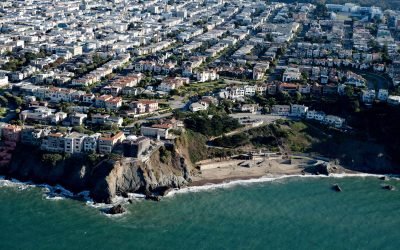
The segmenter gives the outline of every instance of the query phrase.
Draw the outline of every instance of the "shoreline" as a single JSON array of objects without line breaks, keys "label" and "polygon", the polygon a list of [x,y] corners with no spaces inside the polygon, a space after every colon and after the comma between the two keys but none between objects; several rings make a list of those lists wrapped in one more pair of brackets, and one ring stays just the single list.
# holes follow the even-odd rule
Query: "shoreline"
[{"label": "shoreline", "polygon": [[[208,179],[198,180],[190,183],[186,186],[176,189],[172,189],[162,197],[169,198],[177,194],[181,194],[193,192],[202,192],[217,189],[222,189],[258,183],[263,183],[292,178],[306,178],[310,179],[317,178],[350,178],[348,177],[364,178],[373,177],[378,178],[386,176],[393,180],[400,180],[400,176],[392,174],[378,174],[349,171],[340,173],[333,173],[328,175],[305,173],[294,173],[290,174],[286,173],[276,174],[270,174],[258,176],[251,175],[251,176],[232,177],[220,179]],[[97,209],[102,214],[109,218],[122,216],[126,214],[128,210],[126,210],[120,214],[109,214],[104,211],[116,205],[130,205],[133,203],[145,200],[145,195],[138,193],[128,193],[128,198],[120,196],[116,196],[111,204],[101,203],[94,202],[90,195],[90,191],[84,191],[75,194],[59,185],[37,184],[30,182],[23,182],[13,178],[11,180],[0,175],[0,187],[13,187],[22,190],[28,189],[32,187],[40,188],[43,196],[47,200],[57,201],[66,199],[82,201],[87,206]]]},{"label": "shoreline", "polygon": [[[396,179],[399,175],[392,174],[372,173],[360,172],[347,169],[342,166],[334,164],[325,160],[302,156],[294,156],[290,160],[275,157],[273,158],[255,158],[251,160],[220,160],[210,159],[198,166],[197,172],[193,173],[191,182],[179,188],[173,188],[163,196],[158,197],[167,197],[170,193],[183,192],[187,189],[207,189],[207,187],[218,187],[234,185],[243,183],[266,182],[286,178],[295,177],[316,178],[365,177],[380,177],[385,176]],[[6,176],[0,176],[0,187],[5,186],[15,186],[21,189],[29,187],[38,187],[43,189],[43,194],[47,199],[56,200],[67,198],[81,201],[92,207],[108,207],[116,204],[127,203],[128,200],[142,199],[146,195],[138,193],[128,193],[129,197],[115,196],[110,204],[94,202],[89,191],[84,191],[77,193],[71,191],[58,184],[52,185],[45,183],[35,183],[31,181],[21,181],[17,179]]]},{"label": "shoreline", "polygon": [[200,170],[192,177],[192,182],[187,186],[201,186],[208,183],[213,184],[218,184],[226,182],[261,178],[267,176],[273,176],[277,177],[295,175],[305,175],[309,174],[313,175],[321,173],[327,175],[332,172],[337,173],[349,173],[352,171],[346,169],[341,166],[331,164],[326,161],[319,160],[307,157],[297,157],[290,160],[278,158],[268,159],[260,158],[249,160],[240,160],[208,161],[206,164],[198,166]]},{"label": "shoreline", "polygon": [[[300,158],[300,162],[298,157],[294,162],[289,163],[275,159],[266,161],[267,164],[251,168],[235,165],[225,163],[224,167],[207,168],[199,171],[199,173],[193,177],[192,182],[186,186],[179,189],[173,189],[165,196],[167,197],[172,196],[178,193],[197,192],[215,189],[218,188],[228,188],[240,185],[244,185],[254,183],[258,183],[271,182],[277,180],[292,178],[323,178],[370,177],[380,178],[385,176],[394,179],[399,180],[399,175],[391,174],[372,173],[360,172],[347,169],[342,166],[332,164],[330,166],[327,161],[322,161],[309,158]],[[329,169],[326,174],[319,173],[316,168],[310,171],[309,167],[315,167],[321,164],[321,163]]]},{"label": "shoreline", "polygon": [[343,178],[379,178],[384,176],[388,177],[392,180],[400,180],[400,175],[377,174],[357,172],[345,172],[343,173],[333,173],[329,175],[304,174],[289,174],[267,175],[259,177],[248,176],[248,177],[238,179],[234,178],[229,179],[225,179],[207,180],[191,183],[192,184],[187,186],[179,189],[174,189],[169,192],[165,197],[171,197],[176,194],[180,194],[192,192],[200,192],[209,190],[218,189],[230,188],[238,186],[245,186],[248,184],[263,183],[292,178],[305,178],[309,179],[326,178],[338,179]]}]

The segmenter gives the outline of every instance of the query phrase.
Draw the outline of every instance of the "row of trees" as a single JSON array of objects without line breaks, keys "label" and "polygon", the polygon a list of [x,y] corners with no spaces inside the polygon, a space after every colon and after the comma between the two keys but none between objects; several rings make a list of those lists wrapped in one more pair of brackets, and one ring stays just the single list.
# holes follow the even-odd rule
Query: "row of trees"
[{"label": "row of trees", "polygon": [[43,58],[52,54],[40,49],[40,52],[36,53],[28,52],[22,55],[15,55],[11,53],[9,55],[10,57],[9,62],[5,63],[2,67],[3,70],[12,71],[17,71],[21,69],[21,68],[30,64],[30,62],[39,58]]},{"label": "row of trees", "polygon": [[194,131],[202,134],[206,136],[217,136],[231,131],[241,127],[241,126],[237,119],[232,118],[225,114],[216,114],[211,117],[205,112],[198,112],[191,115],[184,120],[186,127]]}]

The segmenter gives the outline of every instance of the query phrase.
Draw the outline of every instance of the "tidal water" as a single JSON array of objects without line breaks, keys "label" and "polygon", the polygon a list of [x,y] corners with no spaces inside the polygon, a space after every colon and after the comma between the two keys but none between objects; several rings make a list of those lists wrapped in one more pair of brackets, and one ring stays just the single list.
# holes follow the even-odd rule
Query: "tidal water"
[{"label": "tidal water", "polygon": [[[267,182],[232,186],[228,188],[217,188],[195,192],[180,192],[165,198],[160,203],[140,200],[126,206],[128,212],[119,216],[106,216],[97,209],[87,205],[83,202],[68,199],[50,200],[45,197],[41,188],[35,187],[21,188],[4,186],[0,187],[0,249],[188,249],[374,249],[400,249],[400,191],[388,191],[381,188],[382,183],[394,185],[400,190],[400,180],[381,181],[374,177],[318,178],[306,178],[294,177]],[[332,183],[338,183],[344,192],[336,192],[331,189]]]}]

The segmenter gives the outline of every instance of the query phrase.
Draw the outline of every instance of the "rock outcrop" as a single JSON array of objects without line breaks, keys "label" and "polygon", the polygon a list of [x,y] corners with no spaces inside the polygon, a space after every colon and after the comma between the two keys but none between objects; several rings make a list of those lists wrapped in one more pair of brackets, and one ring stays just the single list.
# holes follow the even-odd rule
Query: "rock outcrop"
[{"label": "rock outcrop", "polygon": [[94,180],[101,180],[94,182],[91,191],[92,196],[95,200],[109,203],[111,198],[115,196],[130,192],[140,192],[145,194],[150,197],[148,194],[157,196],[163,194],[162,190],[170,188],[178,188],[186,184],[190,181],[188,165],[185,158],[180,155],[176,152],[174,147],[170,148],[172,156],[167,162],[160,161],[160,151],[156,151],[147,162],[132,162],[129,158],[124,158],[119,161],[106,161],[101,163],[99,169],[109,169],[108,174],[100,173],[94,173],[100,176],[95,176]]},{"label": "rock outcrop", "polygon": [[125,211],[125,209],[121,206],[123,205],[118,204],[120,205],[116,205],[104,211],[105,213],[113,215],[120,214],[124,213]]}]

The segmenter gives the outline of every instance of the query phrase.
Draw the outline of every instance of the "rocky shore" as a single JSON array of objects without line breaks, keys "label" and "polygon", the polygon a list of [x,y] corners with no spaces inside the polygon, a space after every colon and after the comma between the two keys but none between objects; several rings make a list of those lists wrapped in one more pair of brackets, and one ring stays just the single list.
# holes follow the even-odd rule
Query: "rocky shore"
[{"label": "rocky shore", "polygon": [[[171,156],[167,160],[161,161],[160,152],[156,151],[146,162],[137,161],[130,158],[123,158],[116,160],[108,159],[104,160],[93,166],[87,164],[73,159],[60,161],[54,166],[49,166],[43,163],[40,157],[40,152],[34,149],[25,147],[16,152],[10,165],[0,168],[0,174],[8,178],[13,178],[23,181],[29,181],[38,184],[60,185],[76,194],[83,191],[90,191],[90,196],[95,202],[102,203],[112,203],[116,196],[122,196],[134,192],[146,194],[147,198],[156,197],[164,193],[170,188],[178,188],[185,185],[190,182],[190,178],[191,164],[187,162],[186,157],[179,153],[180,150],[176,147],[170,147]],[[31,152],[29,155],[24,152]]]},{"label": "rocky shore", "polygon": [[[9,166],[0,168],[0,174],[10,178],[15,178],[22,181],[32,181],[38,184],[61,185],[75,194],[88,190],[94,202],[112,204],[116,196],[128,197],[128,193],[141,193],[149,200],[157,201],[171,190],[187,186],[200,186],[212,183],[215,184],[233,181],[260,178],[266,176],[305,175],[328,175],[332,173],[355,173],[331,162],[302,156],[293,156],[287,159],[280,158],[270,159],[236,160],[207,160],[207,165],[201,165],[195,168],[191,162],[187,143],[177,143],[168,148],[171,157],[166,158],[162,156],[160,151],[154,152],[149,159],[143,162],[131,158],[105,159],[93,166],[84,162],[73,160],[64,160],[59,162],[54,166],[49,166],[43,163],[39,150],[23,148],[16,152],[12,162]],[[119,213],[122,209],[116,208],[109,213]],[[31,152],[31,154],[24,154],[24,152]]]}]

